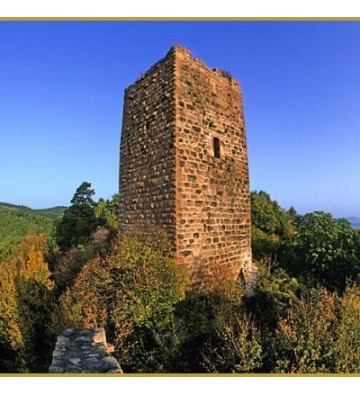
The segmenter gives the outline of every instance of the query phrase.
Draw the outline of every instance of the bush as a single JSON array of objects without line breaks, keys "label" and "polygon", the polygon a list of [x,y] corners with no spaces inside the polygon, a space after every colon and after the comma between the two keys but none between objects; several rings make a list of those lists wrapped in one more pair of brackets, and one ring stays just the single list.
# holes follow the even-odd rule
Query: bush
[{"label": "bush", "polygon": [[125,238],[115,246],[113,252],[106,257],[98,257],[85,265],[73,285],[60,298],[60,315],[61,319],[57,327],[78,326],[88,327],[105,326],[109,335],[109,339],[115,343],[116,354],[124,369],[130,371],[144,369],[143,362],[137,359],[136,347],[140,345],[142,349],[147,348],[150,333],[153,339],[166,327],[172,322],[174,306],[185,296],[186,276],[182,269],[178,266],[163,252],[170,248],[164,234],[151,234],[147,233]]},{"label": "bush", "polygon": [[300,217],[298,224],[298,233],[295,238],[294,255],[293,259],[286,266],[292,274],[301,278],[308,287],[320,286],[324,286],[331,291],[338,291],[343,292],[346,287],[347,279],[354,281],[358,279],[360,272],[360,232],[352,228],[348,221],[341,219],[334,219],[330,214],[322,212],[314,212]]},{"label": "bush", "polygon": [[285,373],[325,373],[334,372],[335,366],[334,333],[334,327],[336,323],[335,305],[336,297],[328,293],[324,289],[319,291],[313,291],[309,296],[300,298],[288,309],[288,317],[280,320],[277,328],[275,332],[272,344],[274,361],[274,371]]},{"label": "bush", "polygon": [[0,263],[0,342],[1,356],[0,367],[1,371],[16,372],[37,372],[46,371],[49,364],[51,348],[52,334],[49,330],[50,314],[53,304],[52,292],[53,284],[49,278],[50,274],[44,258],[47,248],[46,240],[39,236],[27,236],[23,241],[13,247],[8,258]]},{"label": "bush", "polygon": [[84,265],[91,260],[101,256],[108,254],[112,247],[112,240],[115,236],[114,232],[109,232],[105,227],[98,227],[96,231],[90,236],[90,241],[88,244],[79,246],[76,248],[70,248],[63,252],[58,250],[49,255],[49,261],[51,262],[52,276],[56,286],[56,291],[59,296],[65,289],[72,286]]},{"label": "bush", "polygon": [[313,291],[307,296],[301,298],[289,308],[288,317],[279,321],[272,344],[274,367],[274,372],[293,373],[360,373],[360,290],[355,287],[348,287],[343,296],[330,293],[324,289]]},{"label": "bush", "polygon": [[347,288],[343,296],[338,303],[338,319],[336,329],[335,345],[336,359],[336,370],[343,373],[360,373],[360,288],[353,286]]},{"label": "bush", "polygon": [[252,230],[252,248],[254,258],[258,260],[263,259],[269,259],[272,261],[277,261],[279,256],[288,250],[291,245],[292,240],[296,232],[296,224],[297,216],[296,211],[292,208],[288,211],[283,210],[276,201],[271,200],[270,196],[265,192],[261,191],[257,192],[255,191],[251,193],[251,208]]},{"label": "bush", "polygon": [[241,315],[237,315],[228,323],[224,323],[216,329],[217,340],[215,344],[210,342],[202,353],[204,361],[204,365],[207,371],[213,373],[245,373],[256,372],[262,365],[262,349],[260,332],[256,327],[253,321],[245,314]]},{"label": "bush", "polygon": [[258,323],[263,327],[265,326],[273,330],[279,319],[285,317],[289,308],[298,297],[301,292],[301,286],[296,278],[290,277],[287,272],[276,264],[272,263],[273,266],[264,260],[256,262],[259,273],[259,281],[256,295],[248,301],[247,306],[252,312],[256,318]]},{"label": "bush", "polygon": [[209,288],[195,289],[188,292],[185,299],[177,304],[175,315],[177,319],[181,324],[180,329],[182,329],[180,337],[182,340],[180,356],[177,369],[182,372],[199,373],[207,372],[209,368],[208,361],[204,360],[208,352],[210,345],[216,346],[220,340],[217,333],[226,327],[236,314],[242,315],[244,310],[244,288],[237,283],[230,281],[224,281],[219,283],[209,284]]}]

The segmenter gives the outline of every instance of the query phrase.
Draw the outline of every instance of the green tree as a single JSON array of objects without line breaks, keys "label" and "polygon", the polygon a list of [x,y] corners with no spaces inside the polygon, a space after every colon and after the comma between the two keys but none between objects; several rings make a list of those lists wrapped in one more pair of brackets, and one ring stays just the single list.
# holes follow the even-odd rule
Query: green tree
[{"label": "green tree", "polygon": [[92,198],[95,192],[91,188],[91,184],[87,182],[83,182],[77,189],[71,201],[72,205],[65,211],[62,218],[56,225],[56,239],[60,249],[65,250],[71,247],[76,247],[89,241],[91,234],[95,231],[98,226],[104,225],[104,218],[97,218],[95,212],[95,203]]},{"label": "green tree", "polygon": [[91,183],[87,182],[83,182],[76,190],[76,191],[71,201],[72,204],[75,205],[83,206],[85,205],[93,207],[95,203],[92,198],[92,197],[95,193],[94,189],[91,189]]},{"label": "green tree", "polygon": [[0,203],[0,258],[6,258],[7,253],[10,252],[12,246],[24,239],[25,236],[35,234],[42,235],[49,237],[53,229],[53,219],[38,214],[38,212],[25,207],[9,205]]},{"label": "green tree", "polygon": [[267,258],[271,261],[276,260],[279,253],[284,243],[287,243],[289,238],[293,236],[296,230],[295,220],[296,216],[296,211],[292,208],[288,211],[283,210],[275,200],[271,200],[270,195],[263,191],[255,191],[251,193],[251,207],[252,229],[252,248],[255,259]]},{"label": "green tree", "polygon": [[95,213],[97,218],[101,218],[105,220],[105,226],[110,229],[118,229],[118,214],[119,198],[120,200],[119,194],[114,194],[111,200],[107,199],[100,198],[95,207]]},{"label": "green tree", "polygon": [[269,194],[263,191],[255,191],[251,193],[251,208],[252,224],[257,228],[269,235],[275,234],[279,234],[281,230],[281,220],[280,220],[282,211],[280,207],[276,201],[272,201]]},{"label": "green tree", "polygon": [[309,286],[313,286],[317,284],[323,285],[332,290],[344,290],[346,286],[346,280],[357,281],[360,273],[360,232],[352,228],[349,222],[344,219],[334,219],[331,214],[322,212],[314,212],[300,217],[298,221],[298,231],[295,241],[294,255],[288,265],[288,269],[295,275],[303,278]]}]

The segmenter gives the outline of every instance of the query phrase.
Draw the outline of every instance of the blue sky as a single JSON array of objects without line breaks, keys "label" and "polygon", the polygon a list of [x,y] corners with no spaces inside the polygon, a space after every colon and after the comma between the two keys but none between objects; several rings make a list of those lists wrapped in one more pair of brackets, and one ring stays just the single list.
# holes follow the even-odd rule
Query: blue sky
[{"label": "blue sky", "polygon": [[22,204],[35,208],[69,204],[74,191],[83,180],[91,182],[99,197],[110,198],[118,189],[119,147],[124,89],[165,54],[174,43],[184,45],[210,66],[227,70],[240,81],[243,91],[249,151],[251,190],[265,190],[285,208],[293,206],[301,213],[317,210],[329,211],[336,216],[360,216],[360,22],[0,22],[0,201]]}]

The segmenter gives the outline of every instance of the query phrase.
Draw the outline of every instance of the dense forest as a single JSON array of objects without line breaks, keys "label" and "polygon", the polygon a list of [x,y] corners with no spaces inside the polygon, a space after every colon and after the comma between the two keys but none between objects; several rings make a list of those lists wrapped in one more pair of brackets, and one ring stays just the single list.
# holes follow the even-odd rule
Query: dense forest
[{"label": "dense forest", "polygon": [[26,235],[33,234],[42,234],[47,236],[51,234],[53,227],[53,221],[58,218],[63,214],[65,207],[55,207],[50,209],[38,210],[34,210],[24,206],[18,206],[0,202],[0,259],[9,251],[11,246],[22,240]]},{"label": "dense forest", "polygon": [[242,285],[234,282],[215,282],[204,289],[189,288],[186,270],[174,264],[169,254],[170,248],[166,235],[159,231],[119,238],[117,218],[118,194],[109,200],[93,201],[94,189],[85,181],[76,190],[70,206],[48,216],[11,206],[1,205],[0,210],[0,372],[48,372],[56,336],[67,327],[105,327],[109,342],[115,345],[115,356],[125,372],[246,373],[360,373],[360,231],[353,228],[347,220],[333,218],[329,213],[319,212],[299,215],[293,207],[285,211],[265,192],[252,192],[251,199],[253,257],[260,273],[256,296],[246,298]]}]

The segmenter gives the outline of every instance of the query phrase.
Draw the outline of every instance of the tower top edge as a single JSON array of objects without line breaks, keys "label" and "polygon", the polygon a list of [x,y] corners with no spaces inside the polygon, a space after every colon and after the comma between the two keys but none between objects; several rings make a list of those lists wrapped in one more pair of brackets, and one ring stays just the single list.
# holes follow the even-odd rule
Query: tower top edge
[{"label": "tower top edge", "polygon": [[176,44],[171,46],[170,50],[166,54],[166,55],[159,60],[147,69],[148,70],[138,76],[134,83],[130,84],[127,89],[135,85],[142,80],[143,80],[146,75],[150,74],[152,70],[153,70],[160,64],[167,59],[172,58],[176,58],[177,56],[186,57],[192,61],[197,63],[201,67],[209,71],[217,74],[228,80],[231,84],[236,85],[240,85],[238,80],[228,71],[218,68],[211,68],[201,59],[194,57],[190,49],[182,45]]},{"label": "tower top edge", "polygon": [[191,50],[184,46],[183,45],[175,44],[170,49],[165,57],[166,58],[173,55],[177,56],[178,55],[187,57],[193,61],[197,63],[202,67],[206,69],[211,72],[216,73],[227,79],[231,82],[236,85],[240,85],[238,80],[234,77],[232,75],[229,71],[224,70],[220,68],[212,68],[210,67],[201,59],[194,57],[191,51]]}]

